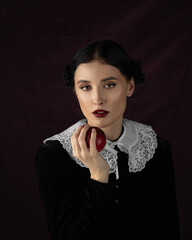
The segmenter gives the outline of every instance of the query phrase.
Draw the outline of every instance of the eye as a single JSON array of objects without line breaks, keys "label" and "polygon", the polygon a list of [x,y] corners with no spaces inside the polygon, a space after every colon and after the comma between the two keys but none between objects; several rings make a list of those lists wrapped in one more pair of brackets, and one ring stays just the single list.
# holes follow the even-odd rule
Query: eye
[{"label": "eye", "polygon": [[105,88],[114,88],[116,84],[114,83],[109,83],[105,85]]},{"label": "eye", "polygon": [[81,89],[84,91],[90,90],[91,87],[88,85],[87,85],[80,86],[80,90]]}]

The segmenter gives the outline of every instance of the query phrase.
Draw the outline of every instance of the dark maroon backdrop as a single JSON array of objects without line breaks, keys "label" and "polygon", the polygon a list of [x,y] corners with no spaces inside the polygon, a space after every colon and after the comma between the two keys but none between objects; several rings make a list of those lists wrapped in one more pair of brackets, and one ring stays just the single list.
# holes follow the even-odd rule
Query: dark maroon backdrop
[{"label": "dark maroon backdrop", "polygon": [[0,200],[0,239],[40,240],[49,239],[49,237],[40,199],[38,195],[34,164],[35,152],[44,139],[63,130],[82,117],[75,97],[63,84],[61,74],[65,65],[70,62],[77,50],[89,42],[101,39],[112,39],[123,45],[131,57],[142,61],[147,79],[146,83],[138,87],[133,97],[129,99],[126,117],[141,122],[152,125],[159,135],[170,141],[173,153],[175,168],[176,184],[182,240],[192,239],[192,184],[192,166],[190,152],[192,141],[191,90],[191,64],[192,20],[190,14],[192,7],[191,1],[173,1],[165,0],[137,1],[71,0],[56,1],[26,0],[7,0],[1,1],[0,10],[0,48],[1,63],[0,86],[0,121],[1,125],[0,174],[1,179]]}]

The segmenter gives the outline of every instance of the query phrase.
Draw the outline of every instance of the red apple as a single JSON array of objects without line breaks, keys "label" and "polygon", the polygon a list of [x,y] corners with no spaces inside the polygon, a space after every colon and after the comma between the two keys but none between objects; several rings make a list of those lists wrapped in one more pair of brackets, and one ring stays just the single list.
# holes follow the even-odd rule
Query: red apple
[{"label": "red apple", "polygon": [[91,133],[93,128],[96,130],[96,147],[99,152],[105,147],[106,142],[106,138],[104,133],[100,128],[96,127],[93,127],[91,125],[87,131],[85,141],[86,139],[87,147],[90,147],[90,143]]}]

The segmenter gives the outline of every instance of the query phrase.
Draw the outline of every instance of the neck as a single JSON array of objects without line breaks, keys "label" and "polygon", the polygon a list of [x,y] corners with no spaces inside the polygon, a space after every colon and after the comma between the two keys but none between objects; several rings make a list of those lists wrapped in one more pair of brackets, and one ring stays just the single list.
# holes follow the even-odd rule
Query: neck
[{"label": "neck", "polygon": [[121,123],[117,122],[119,123],[115,123],[111,126],[104,128],[101,129],[104,131],[104,132],[107,139],[111,141],[116,141],[121,135],[123,127],[122,124],[122,120]]}]

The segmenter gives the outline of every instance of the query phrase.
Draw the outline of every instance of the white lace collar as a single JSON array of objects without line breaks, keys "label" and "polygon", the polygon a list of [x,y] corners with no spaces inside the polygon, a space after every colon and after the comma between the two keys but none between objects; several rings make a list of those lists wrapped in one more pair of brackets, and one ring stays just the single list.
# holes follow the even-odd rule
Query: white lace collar
[{"label": "white lace collar", "polygon": [[[123,133],[119,139],[115,142],[110,142],[112,141],[107,140],[106,145],[100,153],[102,157],[106,159],[110,167],[110,173],[116,172],[116,178],[119,178],[117,162],[117,152],[114,148],[116,145],[123,152],[128,153],[128,164],[130,172],[137,172],[142,170],[145,166],[147,161],[149,161],[153,156],[157,147],[157,141],[156,134],[151,126],[144,125],[144,124],[133,121],[127,119],[123,119],[123,125],[124,129]],[[81,161],[73,156],[71,141],[71,137],[78,126],[82,125],[86,123],[86,119],[82,119],[75,124],[70,127],[62,132],[44,140],[43,142],[45,143],[49,140],[58,140],[74,161],[82,167],[87,167]]]}]

